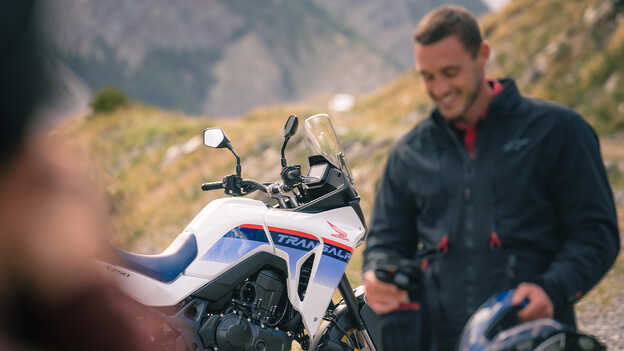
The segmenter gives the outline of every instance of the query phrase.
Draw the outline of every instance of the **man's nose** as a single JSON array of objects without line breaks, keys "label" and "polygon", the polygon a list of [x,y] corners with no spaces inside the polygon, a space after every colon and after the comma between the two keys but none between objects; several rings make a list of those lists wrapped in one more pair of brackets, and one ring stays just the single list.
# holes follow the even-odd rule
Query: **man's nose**
[{"label": "man's nose", "polygon": [[443,79],[436,79],[431,86],[431,91],[435,98],[441,98],[447,95],[450,89],[450,85]]}]

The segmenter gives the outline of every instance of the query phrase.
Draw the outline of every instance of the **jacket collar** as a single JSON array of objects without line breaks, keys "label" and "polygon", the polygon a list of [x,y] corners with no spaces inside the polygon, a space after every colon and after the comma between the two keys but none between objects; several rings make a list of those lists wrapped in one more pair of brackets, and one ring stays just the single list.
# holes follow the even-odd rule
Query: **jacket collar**
[{"label": "jacket collar", "polygon": [[[521,96],[514,80],[510,78],[498,79],[498,81],[503,85],[503,90],[493,98],[488,107],[488,119],[496,119],[503,115],[507,115],[511,113],[521,101]],[[443,116],[440,113],[437,107],[431,112],[431,117],[437,124],[441,125],[445,124]]]}]

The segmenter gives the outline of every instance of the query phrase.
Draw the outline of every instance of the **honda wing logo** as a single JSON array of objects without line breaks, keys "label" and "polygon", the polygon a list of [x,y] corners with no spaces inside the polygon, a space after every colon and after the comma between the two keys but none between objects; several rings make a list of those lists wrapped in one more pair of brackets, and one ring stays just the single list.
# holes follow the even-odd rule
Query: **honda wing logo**
[{"label": "honda wing logo", "polygon": [[329,225],[336,233],[331,233],[331,236],[345,240],[348,240],[348,234],[344,231],[331,223],[332,222],[327,221],[327,222]]}]

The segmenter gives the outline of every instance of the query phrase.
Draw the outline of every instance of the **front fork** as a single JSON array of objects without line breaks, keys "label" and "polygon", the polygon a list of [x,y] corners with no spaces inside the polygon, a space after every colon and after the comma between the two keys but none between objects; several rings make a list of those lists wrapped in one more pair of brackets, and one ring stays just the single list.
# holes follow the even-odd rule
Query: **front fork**
[{"label": "front fork", "polygon": [[[356,328],[358,329],[359,333],[354,333],[360,349],[367,349],[373,351],[375,351],[375,347],[368,330],[361,316],[358,302],[356,297],[347,278],[346,274],[343,274],[338,287],[347,307],[347,310],[351,315],[356,324]],[[361,347],[366,346],[368,347]]]}]

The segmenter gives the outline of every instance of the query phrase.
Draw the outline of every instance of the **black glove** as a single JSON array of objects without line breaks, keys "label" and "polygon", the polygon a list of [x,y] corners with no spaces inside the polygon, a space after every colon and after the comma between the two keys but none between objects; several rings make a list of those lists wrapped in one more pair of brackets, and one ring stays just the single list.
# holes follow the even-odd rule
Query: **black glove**
[{"label": "black glove", "polygon": [[427,307],[422,298],[422,283],[423,275],[418,260],[401,260],[396,263],[386,263],[378,264],[374,271],[377,279],[395,285],[399,288],[408,292],[410,304],[402,305],[399,310],[380,316],[380,322],[379,326],[382,343],[382,351],[421,350],[430,350],[432,343],[432,335]]},{"label": "black glove", "polygon": [[374,272],[378,280],[395,285],[400,289],[408,291],[410,301],[415,302],[419,302],[421,299],[423,274],[418,261],[414,260],[403,259],[396,263],[379,263],[375,268]]}]

